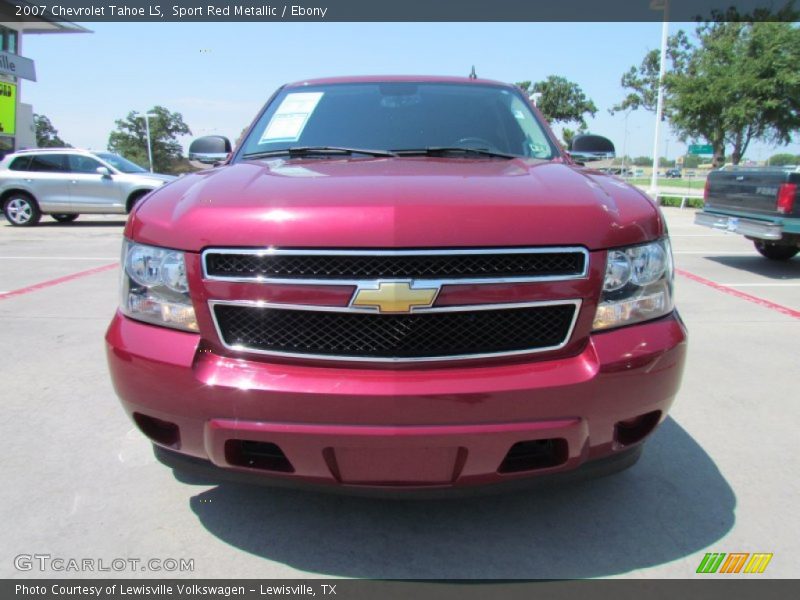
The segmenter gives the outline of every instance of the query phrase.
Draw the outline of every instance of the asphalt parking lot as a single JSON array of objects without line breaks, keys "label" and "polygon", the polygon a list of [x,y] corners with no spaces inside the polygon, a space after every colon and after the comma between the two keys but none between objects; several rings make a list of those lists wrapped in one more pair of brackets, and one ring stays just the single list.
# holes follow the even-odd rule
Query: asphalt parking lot
[{"label": "asphalt parking lot", "polygon": [[345,497],[180,478],[155,460],[149,443],[135,430],[117,403],[106,369],[102,336],[117,304],[117,260],[124,221],[118,217],[82,218],[64,226],[47,218],[36,228],[15,228],[0,219],[0,357],[3,405],[0,504],[3,508],[1,577],[57,577],[65,573],[16,570],[14,556],[39,553],[64,558],[194,559],[194,572],[66,573],[72,576],[106,576],[464,578],[692,577],[705,552],[766,552],[775,554],[763,577],[797,577],[800,454],[797,449],[800,318],[800,256],[782,265],[762,258],[745,239],[693,226],[694,210],[666,209],[677,266],[677,303],[690,332],[689,359],[683,386],[670,417],[650,441],[639,464],[616,476],[546,490],[458,500],[398,501]]}]

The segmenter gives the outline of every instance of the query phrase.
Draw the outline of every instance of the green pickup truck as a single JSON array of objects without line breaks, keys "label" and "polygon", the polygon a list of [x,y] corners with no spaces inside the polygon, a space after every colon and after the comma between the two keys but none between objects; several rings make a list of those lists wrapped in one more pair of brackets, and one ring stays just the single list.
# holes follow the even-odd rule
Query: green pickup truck
[{"label": "green pickup truck", "polygon": [[800,190],[800,167],[783,168],[777,167],[727,167],[710,173],[706,181],[704,197],[704,210],[696,214],[695,224],[740,234],[753,241],[757,251],[766,258],[781,261],[790,259],[800,252],[800,202],[797,197]]}]

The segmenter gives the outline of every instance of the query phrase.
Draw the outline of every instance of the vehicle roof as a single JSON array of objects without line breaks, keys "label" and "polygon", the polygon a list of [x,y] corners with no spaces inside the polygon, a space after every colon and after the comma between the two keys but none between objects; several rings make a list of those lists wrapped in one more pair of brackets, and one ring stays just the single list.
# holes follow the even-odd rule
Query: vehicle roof
[{"label": "vehicle roof", "polygon": [[443,76],[401,75],[370,75],[366,76],[344,76],[312,79],[297,81],[285,85],[290,88],[313,85],[356,83],[382,83],[405,82],[428,83],[453,83],[479,85],[488,85],[513,88],[513,84],[487,79],[475,79],[467,77]]},{"label": "vehicle roof", "polygon": [[36,153],[59,152],[69,152],[83,154],[89,154],[94,155],[100,153],[109,153],[105,151],[93,151],[79,148],[69,147],[47,147],[43,148],[32,148],[16,150],[8,155],[20,155]]}]

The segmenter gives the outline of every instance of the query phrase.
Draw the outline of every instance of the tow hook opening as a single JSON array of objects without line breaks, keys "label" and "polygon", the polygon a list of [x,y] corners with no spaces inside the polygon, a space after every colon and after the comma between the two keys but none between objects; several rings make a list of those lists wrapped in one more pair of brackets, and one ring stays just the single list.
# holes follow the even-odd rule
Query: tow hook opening
[{"label": "tow hook opening", "polygon": [[632,418],[617,422],[614,428],[614,440],[621,446],[628,446],[636,443],[642,440],[653,431],[660,421],[661,415],[661,411],[654,411]]},{"label": "tow hook opening", "polygon": [[177,424],[152,417],[139,413],[133,413],[133,420],[145,436],[159,444],[176,449],[180,448],[180,435],[179,428]]},{"label": "tow hook opening", "polygon": [[294,472],[294,468],[279,446],[270,442],[232,439],[225,442],[225,458],[230,465],[268,471],[290,473]]},{"label": "tow hook opening", "polygon": [[554,467],[565,463],[568,457],[568,445],[566,440],[561,438],[523,441],[516,443],[512,446],[498,469],[498,473],[514,473]]}]

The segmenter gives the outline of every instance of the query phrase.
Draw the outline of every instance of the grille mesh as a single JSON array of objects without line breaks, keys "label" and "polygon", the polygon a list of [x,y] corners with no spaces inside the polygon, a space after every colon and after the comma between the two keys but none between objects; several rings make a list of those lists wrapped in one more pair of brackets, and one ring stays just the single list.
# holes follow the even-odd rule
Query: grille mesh
[{"label": "grille mesh", "polygon": [[492,278],[549,276],[575,276],[583,273],[585,257],[582,252],[555,251],[540,253],[513,253],[472,254],[466,253],[442,255],[435,254],[390,256],[382,255],[294,255],[290,254],[256,255],[244,253],[219,253],[209,252],[206,256],[207,275],[214,277],[306,279],[375,279],[382,278],[427,279]]},{"label": "grille mesh", "polygon": [[349,358],[403,359],[497,353],[553,347],[565,342],[576,308],[571,305],[561,305],[460,312],[438,312],[396,315],[292,310],[230,305],[215,305],[214,311],[223,338],[226,344],[255,350]]}]

